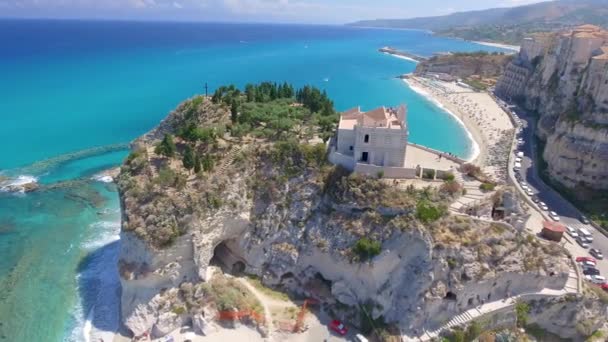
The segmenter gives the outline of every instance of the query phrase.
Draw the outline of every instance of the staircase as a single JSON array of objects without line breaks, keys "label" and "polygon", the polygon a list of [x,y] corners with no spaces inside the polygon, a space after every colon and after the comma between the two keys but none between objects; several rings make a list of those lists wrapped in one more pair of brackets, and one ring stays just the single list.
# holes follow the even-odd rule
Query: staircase
[{"label": "staircase", "polygon": [[460,213],[463,208],[484,200],[493,193],[490,192],[486,193],[482,192],[479,188],[481,182],[474,180],[465,180],[460,172],[455,172],[455,181],[456,181],[463,185],[463,187],[466,191],[466,194],[460,197],[454,202],[449,207],[450,211],[456,213]]},{"label": "staircase", "polygon": [[220,176],[224,175],[225,172],[229,166],[233,164],[235,157],[236,159],[237,154],[241,152],[243,148],[242,145],[235,145],[237,146],[233,146],[231,150],[227,153],[226,157],[218,169],[216,175]]}]

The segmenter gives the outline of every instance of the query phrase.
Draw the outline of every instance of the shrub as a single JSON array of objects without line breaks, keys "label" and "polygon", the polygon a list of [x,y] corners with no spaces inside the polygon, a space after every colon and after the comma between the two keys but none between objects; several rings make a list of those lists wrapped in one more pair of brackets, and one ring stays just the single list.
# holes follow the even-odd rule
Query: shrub
[{"label": "shrub", "polygon": [[461,167],[461,171],[471,177],[479,177],[482,173],[480,167],[477,166],[473,164],[467,163],[468,164],[463,164]]},{"label": "shrub", "polygon": [[478,321],[472,321],[467,328],[465,336],[465,340],[468,341],[472,341],[476,339],[482,332],[482,328]]},{"label": "shrub", "polygon": [[182,306],[175,306],[173,307],[172,308],[172,312],[178,315],[181,315],[185,313],[187,309]]},{"label": "shrub", "polygon": [[479,188],[483,191],[493,191],[495,188],[495,184],[487,182],[483,182],[485,183],[480,184]]},{"label": "shrub", "polygon": [[421,200],[417,203],[416,210],[416,217],[421,221],[425,223],[433,222],[440,218],[446,213],[446,209],[444,207],[438,206],[434,204],[427,200]]},{"label": "shrub", "polygon": [[448,173],[442,178],[446,181],[453,181],[455,180],[455,176],[452,172]]},{"label": "shrub", "polygon": [[528,319],[528,315],[531,309],[529,305],[525,302],[521,301],[518,301],[515,306],[516,315],[517,321],[517,325],[520,327],[525,327],[527,324]]},{"label": "shrub", "polygon": [[380,179],[384,177],[384,171],[380,170],[382,171],[378,171],[377,173],[377,177]]},{"label": "shrub", "polygon": [[155,153],[166,156],[167,157],[173,157],[176,151],[176,147],[175,144],[173,140],[173,136],[169,134],[165,134],[165,135],[162,141],[157,145],[155,149]]},{"label": "shrub", "polygon": [[423,173],[422,178],[427,179],[432,179],[434,178],[435,174],[434,170],[424,170]]},{"label": "shrub", "polygon": [[381,250],[381,243],[377,241],[372,240],[365,237],[363,237],[356,242],[352,250],[358,255],[360,260],[365,260],[370,259],[380,254]]},{"label": "shrub", "polygon": [[440,189],[441,191],[449,194],[452,195],[459,193],[463,190],[461,184],[453,180],[446,180],[442,185]]}]

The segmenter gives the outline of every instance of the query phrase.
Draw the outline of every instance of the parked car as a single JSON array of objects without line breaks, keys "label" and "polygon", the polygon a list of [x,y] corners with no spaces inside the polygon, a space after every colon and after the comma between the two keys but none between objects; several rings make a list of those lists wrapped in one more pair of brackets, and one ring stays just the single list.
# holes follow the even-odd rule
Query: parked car
[{"label": "parked car", "polygon": [[560,218],[558,214],[553,211],[550,211],[549,216],[555,221],[560,221]]},{"label": "parked car", "polygon": [[585,278],[595,284],[600,285],[605,284],[606,282],[606,278],[602,276],[596,275],[592,275],[594,276],[586,276]]},{"label": "parked car", "polygon": [[589,268],[594,268],[596,267],[596,263],[588,261],[583,261],[582,263],[581,261],[581,266]]},{"label": "parked car", "polygon": [[530,189],[529,188],[526,190],[526,194],[529,196],[534,196],[534,192]]},{"label": "parked car", "polygon": [[608,292],[608,284],[604,283],[605,284],[601,284],[601,287],[603,290]]},{"label": "parked car", "polygon": [[566,226],[567,233],[572,237],[576,239],[579,235],[578,236],[577,230],[569,226]]},{"label": "parked car", "polygon": [[356,334],[355,337],[355,341],[358,342],[368,342],[368,339],[364,337],[364,336],[360,334]]},{"label": "parked car", "polygon": [[580,219],[580,221],[584,224],[590,224],[590,222],[586,216],[585,215],[581,215],[579,219]]},{"label": "parked car", "polygon": [[539,201],[539,206],[542,210],[547,211],[549,210],[548,206],[545,204],[547,203],[545,203],[541,201],[540,203]]},{"label": "parked car", "polygon": [[583,267],[583,274],[586,275],[599,275],[600,273],[600,271],[594,267]]},{"label": "parked car", "polygon": [[596,258],[601,260],[602,258],[603,260],[603,255],[601,251],[595,248],[593,248],[589,250],[589,253]]},{"label": "parked car", "polygon": [[348,330],[341,321],[337,320],[332,320],[329,325],[330,329],[331,329],[337,333],[342,336],[346,335]]},{"label": "parked car", "polygon": [[575,260],[580,263],[580,262],[584,262],[586,261],[591,262],[595,264],[596,264],[596,260],[594,258],[583,256],[579,257],[578,256]]},{"label": "parked car", "polygon": [[525,181],[521,181],[520,184],[520,185],[522,188],[526,187],[527,189],[528,185]]},{"label": "parked car", "polygon": [[517,157],[521,157],[520,158],[524,157],[524,152],[520,151],[519,151],[516,153]]},{"label": "parked car", "polygon": [[534,203],[538,203],[540,201],[538,197],[537,196],[533,196],[531,199]]},{"label": "parked car", "polygon": [[585,239],[579,236],[579,238],[577,238],[577,243],[582,247],[586,249],[587,248],[589,248],[589,245]]}]

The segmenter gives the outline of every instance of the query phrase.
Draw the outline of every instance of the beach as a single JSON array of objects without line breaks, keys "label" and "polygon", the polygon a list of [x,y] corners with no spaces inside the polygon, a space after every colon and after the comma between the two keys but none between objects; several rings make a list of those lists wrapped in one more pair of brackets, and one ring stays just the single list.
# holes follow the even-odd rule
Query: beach
[{"label": "beach", "polygon": [[492,47],[500,48],[510,50],[517,52],[519,52],[520,48],[521,47],[516,45],[512,45],[497,43],[488,42],[478,41],[471,41],[474,43],[487,46]]},{"label": "beach", "polygon": [[503,180],[506,176],[505,172],[508,158],[508,144],[504,143],[514,135],[514,127],[509,117],[488,93],[475,91],[452,82],[447,82],[416,76],[411,76],[404,80],[410,88],[446,110],[450,114],[463,124],[469,133],[474,145],[472,154],[468,157],[469,161],[482,167],[486,173],[493,176],[497,180]]}]

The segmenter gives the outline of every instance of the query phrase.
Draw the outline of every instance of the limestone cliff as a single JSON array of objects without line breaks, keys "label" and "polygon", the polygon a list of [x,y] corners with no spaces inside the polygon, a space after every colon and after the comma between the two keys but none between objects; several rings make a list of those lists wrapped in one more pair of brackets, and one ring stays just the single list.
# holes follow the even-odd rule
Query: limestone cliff
[{"label": "limestone cliff", "polygon": [[[505,225],[447,214],[446,207],[453,199],[449,193],[438,190],[399,189],[381,180],[352,175],[326,162],[324,144],[314,145],[319,120],[306,121],[306,114],[293,114],[293,120],[303,120],[288,129],[287,140],[267,131],[275,121],[254,115],[254,105],[244,105],[230,118],[229,107],[197,97],[182,104],[155,129],[133,143],[133,151],[122,167],[118,180],[123,216],[120,268],[122,284],[122,315],[125,325],[137,336],[149,331],[157,337],[190,321],[202,332],[213,317],[204,301],[213,291],[203,285],[211,279],[208,271],[210,263],[219,262],[236,272],[243,272],[260,276],[263,283],[294,293],[318,298],[331,305],[338,302],[357,309],[359,305],[367,305],[373,317],[401,326],[404,332],[415,334],[423,327],[436,327],[457,314],[482,303],[522,293],[536,292],[544,288],[561,290],[569,277],[568,257],[559,245],[538,241]],[[192,126],[200,139],[175,138],[175,155],[167,156],[157,147],[164,135],[172,132],[187,138],[184,128]],[[212,159],[197,175],[188,171],[180,159],[191,149]],[[234,116],[242,118],[256,117],[261,131],[237,134]],[[286,101],[281,108],[290,116],[302,106]]]},{"label": "limestone cliff", "polygon": [[498,54],[493,54],[481,52],[476,52],[472,53],[455,53],[447,55],[437,55],[430,58],[417,64],[415,72],[419,74],[430,73],[443,73],[462,78],[467,78],[476,75],[483,78],[497,78],[502,75],[507,65],[513,57],[512,55]]},{"label": "limestone cliff", "polygon": [[528,109],[538,112],[540,116],[537,133],[547,143],[543,156],[548,165],[548,172],[551,177],[570,188],[583,187],[599,190],[608,188],[608,78],[606,78],[608,33],[596,27],[585,25],[570,31],[550,36],[545,35],[542,41],[530,39],[528,44],[522,45],[522,50],[509,75],[505,75],[511,94],[520,98]]}]

